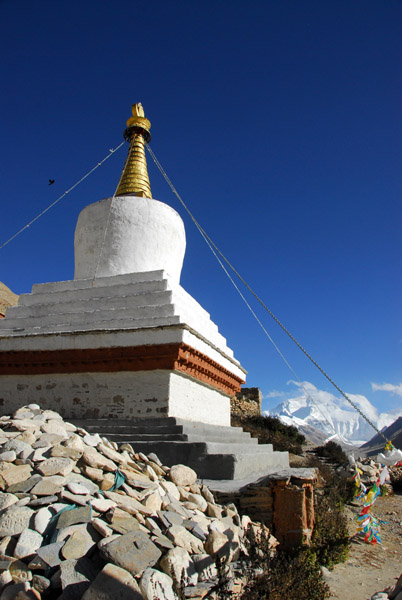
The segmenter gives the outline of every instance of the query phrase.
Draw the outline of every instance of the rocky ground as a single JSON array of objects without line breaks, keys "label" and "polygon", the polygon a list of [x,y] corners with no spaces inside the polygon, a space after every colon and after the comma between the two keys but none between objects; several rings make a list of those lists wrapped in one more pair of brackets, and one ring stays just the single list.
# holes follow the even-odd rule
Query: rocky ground
[{"label": "rocky ground", "polygon": [[[151,600],[158,599],[175,600],[174,583],[184,582],[186,596],[200,600],[217,584],[216,555],[224,557],[229,586],[238,590],[241,573],[236,571],[236,561],[245,554],[244,531],[250,524],[258,534],[262,527],[252,523],[246,516],[240,518],[234,505],[222,506],[216,504],[212,494],[206,486],[197,484],[197,474],[187,466],[177,465],[170,468],[162,465],[157,456],[136,453],[129,444],[118,445],[66,422],[55,412],[30,405],[20,409],[12,416],[0,416],[0,600],[116,600]],[[270,543],[273,547],[278,543],[271,535]]]},{"label": "rocky ground", "polygon": [[[356,534],[356,527],[353,518],[360,510],[358,505],[352,505],[346,509],[352,541],[349,558],[346,562],[335,566],[334,571],[325,571],[324,577],[332,592],[331,600],[368,600],[377,592],[383,591],[393,586],[402,573],[402,495],[392,495],[378,498],[373,507],[373,513],[384,522],[381,527],[382,544],[373,545],[365,543],[361,534]],[[388,593],[381,598],[388,598]],[[398,600],[402,600],[402,591],[401,596]],[[378,595],[378,600],[382,597]]]}]

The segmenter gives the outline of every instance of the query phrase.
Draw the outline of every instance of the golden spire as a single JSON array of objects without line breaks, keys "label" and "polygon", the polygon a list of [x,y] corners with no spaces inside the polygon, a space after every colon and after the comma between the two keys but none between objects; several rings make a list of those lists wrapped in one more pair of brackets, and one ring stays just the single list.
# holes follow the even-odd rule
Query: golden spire
[{"label": "golden spire", "polygon": [[115,196],[120,196],[133,195],[143,197],[152,198],[145,153],[145,144],[151,140],[150,128],[151,124],[149,120],[145,118],[144,111],[141,103],[132,105],[132,117],[127,120],[127,128],[124,133],[125,139],[130,142],[130,145],[127,157]]}]

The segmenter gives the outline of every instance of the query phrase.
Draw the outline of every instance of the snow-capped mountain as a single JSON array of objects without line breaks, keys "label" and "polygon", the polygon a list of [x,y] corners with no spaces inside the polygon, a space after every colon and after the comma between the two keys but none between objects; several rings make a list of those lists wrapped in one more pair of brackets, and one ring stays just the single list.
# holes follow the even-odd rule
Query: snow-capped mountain
[{"label": "snow-capped mountain", "polygon": [[[274,408],[263,413],[278,417],[285,423],[302,429],[306,426],[314,427],[324,433],[329,439],[338,437],[339,441],[359,446],[373,437],[374,430],[360,414],[342,397],[338,397],[328,392],[318,389],[312,384],[308,382],[298,383],[294,382],[299,389],[301,395],[285,400]],[[361,395],[348,394],[348,396],[369,420],[380,430],[392,424],[402,413],[402,408],[385,413],[379,413],[366,397]]]}]

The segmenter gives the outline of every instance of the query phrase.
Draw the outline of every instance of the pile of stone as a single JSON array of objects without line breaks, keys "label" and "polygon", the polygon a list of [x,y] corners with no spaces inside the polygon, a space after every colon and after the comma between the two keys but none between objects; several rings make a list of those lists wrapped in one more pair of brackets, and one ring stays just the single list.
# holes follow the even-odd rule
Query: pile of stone
[{"label": "pile of stone", "polygon": [[396,584],[382,592],[378,592],[371,596],[370,600],[402,600],[402,573]]},{"label": "pile of stone", "polygon": [[370,458],[365,458],[356,460],[356,466],[361,472],[361,479],[364,484],[369,485],[377,482],[380,476],[383,467],[380,463],[376,462]]},{"label": "pile of stone", "polygon": [[[175,600],[174,586],[182,583],[187,597],[202,598],[217,582],[216,557],[224,561],[228,578],[234,581],[235,565],[242,553],[247,553],[244,543],[244,533],[251,521],[246,517],[240,517],[234,505],[222,506],[216,504],[210,490],[197,481],[197,474],[185,465],[163,466],[156,455],[136,453],[129,444],[116,444],[64,421],[58,413],[32,404],[19,409],[12,417],[0,417],[0,600],[54,598],[59,600],[158,599]],[[277,541],[271,537],[272,548]]]}]

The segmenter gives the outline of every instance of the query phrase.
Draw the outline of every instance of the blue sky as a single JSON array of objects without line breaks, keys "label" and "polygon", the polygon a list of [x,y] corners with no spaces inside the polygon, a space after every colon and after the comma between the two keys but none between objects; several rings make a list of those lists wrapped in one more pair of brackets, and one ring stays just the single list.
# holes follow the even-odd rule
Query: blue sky
[{"label": "blue sky", "polygon": [[[278,1],[156,1],[0,0],[1,81],[0,120],[2,145],[0,245],[58,197],[120,142],[132,103],[141,101],[152,124],[152,148],[181,195],[209,235],[276,315],[345,391],[364,395],[382,411],[402,407],[400,276],[401,117],[402,3],[398,0]],[[187,235],[187,250],[181,284],[207,309],[248,373],[248,385],[262,388],[265,408],[296,391],[287,381],[294,379],[254,320],[153,164],[148,161],[153,197],[172,205],[184,218]],[[125,146],[67,197],[0,252],[0,280],[17,293],[29,292],[34,283],[73,279],[73,234],[80,209],[114,192],[126,154]],[[257,305],[255,310],[299,376],[322,390],[334,390]]]}]

